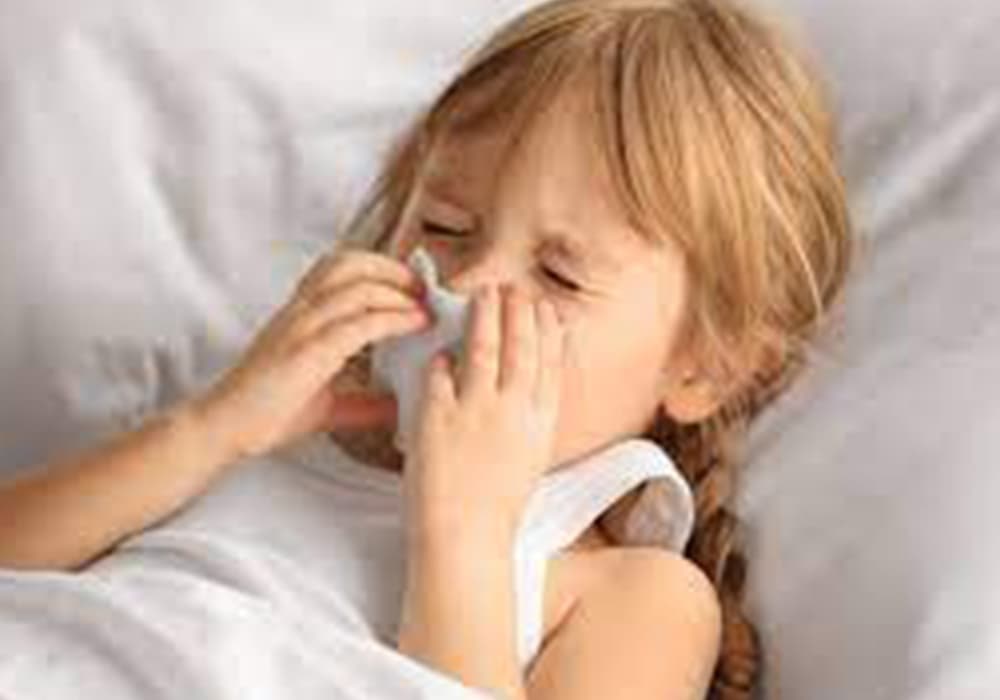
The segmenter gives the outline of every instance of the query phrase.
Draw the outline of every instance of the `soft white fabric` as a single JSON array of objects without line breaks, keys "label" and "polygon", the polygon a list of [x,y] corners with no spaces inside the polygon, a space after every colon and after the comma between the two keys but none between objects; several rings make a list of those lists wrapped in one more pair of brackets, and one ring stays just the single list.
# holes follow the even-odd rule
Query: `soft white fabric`
[{"label": "soft white fabric", "polygon": [[[264,458],[250,460],[227,474],[211,491],[173,518],[132,538],[80,574],[0,571],[0,675],[0,697],[42,700],[186,698],[212,700],[255,698],[474,698],[486,695],[395,651],[406,566],[402,476],[356,461],[323,434]],[[644,483],[664,483],[683,494],[676,517],[679,523],[689,522],[694,504],[675,465],[654,442],[626,439],[543,476],[525,509],[514,550],[519,660],[526,673],[542,642],[546,565],[551,555],[571,543],[604,510],[627,491]],[[664,530],[655,545],[681,552],[688,535]]]},{"label": "soft white fabric", "polygon": [[993,504],[1000,480],[1000,229],[1000,5],[992,0],[958,0],[942,3],[788,0],[781,3],[798,19],[832,78],[834,95],[842,120],[847,168],[861,244],[859,264],[851,283],[845,327],[816,358],[816,371],[756,427],[740,508],[750,521],[751,603],[768,646],[767,700],[987,700],[997,697],[1000,680],[1000,557],[989,554],[991,533],[1000,531],[1000,512]]},{"label": "soft white fabric", "polygon": [[425,283],[426,294],[424,298],[434,317],[434,324],[425,331],[387,339],[373,344],[372,359],[372,370],[374,377],[394,393],[397,401],[397,428],[393,438],[395,446],[405,455],[409,450],[414,430],[423,388],[425,370],[428,362],[438,351],[447,350],[460,362],[471,301],[470,297],[459,294],[441,284],[434,259],[423,247],[417,247],[410,254],[407,261]]},{"label": "soft white fabric", "polygon": [[[442,83],[471,44],[529,0],[401,1],[83,0],[0,0],[0,468],[6,473],[91,442],[198,388],[230,363],[333,235],[369,179],[391,136]],[[1000,442],[1000,309],[998,299],[1000,191],[1000,6],[993,0],[917,4],[898,0],[770,0],[799,23],[831,76],[842,123],[851,189],[864,246],[842,340],[821,359],[822,370],[773,410],[757,428],[741,505],[751,525],[751,599],[768,648],[768,700],[982,700],[1000,688],[1000,560],[989,554],[989,535],[1000,528],[1000,514],[989,499],[998,491]]]},{"label": "soft white fabric", "polygon": [[79,574],[0,571],[0,696],[5,698],[134,700],[188,698],[206,700],[255,698],[350,699],[391,698],[484,700],[487,696],[394,650],[388,632],[395,626],[403,580],[403,541],[398,504],[386,500],[386,492],[337,469],[340,465],[317,439],[237,467],[192,506],[157,527],[126,540],[119,549]]}]

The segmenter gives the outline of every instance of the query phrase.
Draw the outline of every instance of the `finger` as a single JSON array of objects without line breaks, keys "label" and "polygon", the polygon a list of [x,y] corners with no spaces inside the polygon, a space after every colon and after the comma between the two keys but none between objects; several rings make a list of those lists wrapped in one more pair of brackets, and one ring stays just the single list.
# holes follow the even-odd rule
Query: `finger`
[{"label": "finger", "polygon": [[330,288],[361,279],[379,280],[418,295],[422,295],[424,291],[424,284],[417,272],[401,261],[386,255],[365,250],[349,249],[339,251],[328,261],[322,261],[316,274],[309,282],[303,281],[303,294],[311,294],[322,288]]},{"label": "finger", "polygon": [[339,370],[346,361],[360,351],[368,344],[385,338],[404,335],[424,328],[426,322],[419,313],[393,310],[364,313],[344,319],[337,319],[326,324],[302,341],[302,345],[316,357],[322,371],[331,374]]},{"label": "finger", "polygon": [[304,299],[299,307],[301,332],[307,334],[331,321],[366,312],[383,311],[415,311],[425,315],[429,323],[431,315],[424,303],[408,293],[380,281],[362,280],[328,289],[323,289]]},{"label": "finger", "polygon": [[510,288],[505,296],[503,304],[503,335],[501,356],[500,389],[531,391],[535,383],[538,359],[536,323],[534,303],[524,292],[515,288]]},{"label": "finger", "polygon": [[425,370],[424,396],[423,400],[425,407],[424,411],[433,407],[439,407],[443,405],[450,405],[456,400],[456,394],[452,371],[453,363],[446,352],[440,351],[432,357]]},{"label": "finger", "polygon": [[297,282],[295,290],[295,297],[299,296],[313,289],[327,273],[336,260],[340,251],[334,250],[327,251],[319,255]]},{"label": "finger", "polygon": [[473,298],[469,328],[460,371],[460,394],[465,395],[497,390],[498,380],[500,329],[498,291],[494,285],[488,285],[477,291]]},{"label": "finger", "polygon": [[552,303],[543,299],[539,307],[539,348],[538,352],[539,362],[536,386],[536,399],[539,406],[546,407],[556,407],[560,398],[565,349],[565,330]]}]

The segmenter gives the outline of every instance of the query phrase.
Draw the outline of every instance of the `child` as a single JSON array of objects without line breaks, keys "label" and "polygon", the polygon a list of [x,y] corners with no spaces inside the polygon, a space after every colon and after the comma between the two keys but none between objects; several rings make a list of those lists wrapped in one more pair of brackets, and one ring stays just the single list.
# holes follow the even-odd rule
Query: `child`
[{"label": "child", "polygon": [[[124,591],[128,575],[154,590],[152,549],[171,550],[156,566],[211,572],[291,611],[310,595],[317,604],[300,622],[321,639],[320,601],[358,629],[382,628],[402,652],[467,683],[515,698],[750,698],[759,677],[758,639],[741,608],[745,572],[732,507],[737,448],[749,422],[794,376],[844,286],[851,253],[850,227],[829,110],[808,64],[774,25],[726,0],[557,0],[528,11],[503,28],[481,49],[397,145],[368,203],[352,223],[346,245],[319,261],[233,369],[209,389],[98,449],[9,483],[0,494],[0,562],[11,568],[78,568]],[[599,517],[579,519],[571,541],[550,546],[540,644],[519,657],[522,588],[512,589],[521,518],[545,532],[531,507],[535,495],[583,493],[604,478],[606,460],[631,468],[617,449],[639,439],[656,443],[674,459],[693,491],[694,527],[683,558],[631,541],[627,526],[657,469],[601,492]],[[474,300],[461,360],[441,354],[426,368],[414,440],[404,454],[394,448],[396,398],[371,393],[364,349],[429,328],[435,318],[423,303],[426,284],[403,262],[418,246],[429,253],[447,287]],[[324,431],[366,464],[344,461],[337,478],[360,489],[350,500],[324,481],[294,482],[281,470],[233,466]],[[399,547],[371,528],[377,491],[403,512]],[[401,600],[392,610],[371,603],[381,592]],[[317,524],[327,535],[306,546],[304,532]],[[348,590],[335,607],[319,588]],[[397,588],[389,562],[404,559]],[[362,565],[358,548],[382,567]]]}]

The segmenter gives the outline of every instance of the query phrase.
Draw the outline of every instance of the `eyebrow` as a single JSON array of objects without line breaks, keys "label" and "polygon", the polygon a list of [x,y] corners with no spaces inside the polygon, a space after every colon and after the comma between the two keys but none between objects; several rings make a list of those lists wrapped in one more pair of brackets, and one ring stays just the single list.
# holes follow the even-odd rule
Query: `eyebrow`
[{"label": "eyebrow", "polygon": [[[460,198],[453,195],[449,183],[428,179],[423,185],[423,189],[435,199],[439,200],[452,207],[457,209],[468,210],[469,208]],[[473,215],[478,220],[479,216],[470,211],[469,213]]]},{"label": "eyebrow", "polygon": [[585,270],[616,272],[620,269],[620,265],[609,256],[599,254],[592,248],[581,243],[577,237],[557,229],[544,229],[539,231],[540,240],[538,245],[539,249],[550,248],[573,264]]}]

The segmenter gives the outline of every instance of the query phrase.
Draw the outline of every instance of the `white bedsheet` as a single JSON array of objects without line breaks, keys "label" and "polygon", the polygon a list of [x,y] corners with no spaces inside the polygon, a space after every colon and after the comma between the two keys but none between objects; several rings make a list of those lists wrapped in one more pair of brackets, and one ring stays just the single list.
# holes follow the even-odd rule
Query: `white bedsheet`
[{"label": "white bedsheet", "polygon": [[[86,444],[199,387],[230,362],[331,237],[364,186],[389,135],[446,78],[464,49],[496,22],[529,2],[319,1],[149,0],[0,0],[0,469],[6,473]],[[1000,361],[1000,235],[1000,8],[994,0],[961,0],[935,5],[889,0],[771,0],[794,12],[831,72],[843,120],[850,180],[865,250],[850,303],[846,333],[814,379],[785,399],[758,427],[741,506],[751,525],[751,600],[768,648],[767,700],[986,700],[1000,685],[1000,562],[988,545],[1000,522],[993,496],[1000,491]]]}]

